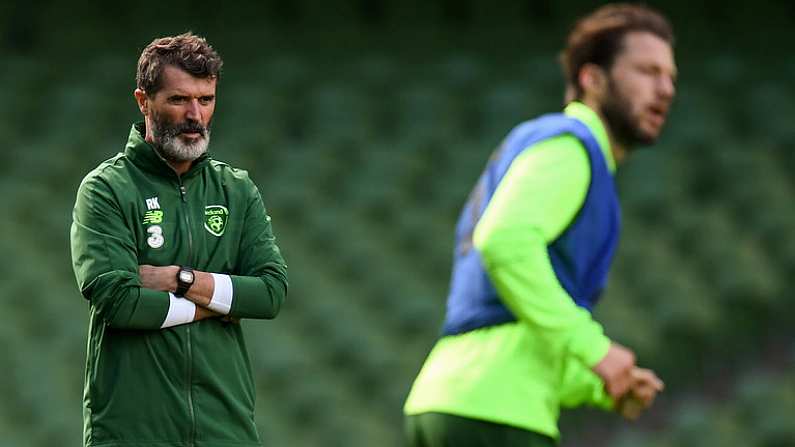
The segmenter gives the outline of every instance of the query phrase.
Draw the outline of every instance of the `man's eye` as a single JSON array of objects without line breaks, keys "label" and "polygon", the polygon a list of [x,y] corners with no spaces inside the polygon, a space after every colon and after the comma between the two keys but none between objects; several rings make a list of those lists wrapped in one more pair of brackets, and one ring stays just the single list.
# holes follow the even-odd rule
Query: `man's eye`
[{"label": "man's eye", "polygon": [[655,67],[647,66],[642,66],[639,68],[642,73],[650,75],[655,75],[657,74],[659,70],[658,71]]}]

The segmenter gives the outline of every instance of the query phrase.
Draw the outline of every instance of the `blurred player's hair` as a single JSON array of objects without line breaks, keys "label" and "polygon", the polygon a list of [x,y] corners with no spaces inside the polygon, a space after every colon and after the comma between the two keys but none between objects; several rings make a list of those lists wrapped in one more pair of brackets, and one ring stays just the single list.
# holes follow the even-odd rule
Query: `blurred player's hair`
[{"label": "blurred player's hair", "polygon": [[138,62],[136,78],[137,87],[145,92],[149,97],[153,97],[162,87],[162,74],[165,66],[172,65],[185,71],[195,77],[216,79],[220,77],[223,61],[216,51],[210,46],[204,38],[188,32],[179,35],[157,38],[144,48]]},{"label": "blurred player's hair", "polygon": [[580,69],[586,64],[595,64],[606,70],[610,69],[616,57],[622,49],[623,39],[626,34],[635,31],[650,32],[672,45],[674,40],[673,31],[667,19],[659,12],[644,5],[619,3],[606,5],[579,19],[575,24],[568,36],[566,46],[561,52],[559,57],[562,65],[567,86],[566,100],[582,98],[583,90],[578,80]]}]

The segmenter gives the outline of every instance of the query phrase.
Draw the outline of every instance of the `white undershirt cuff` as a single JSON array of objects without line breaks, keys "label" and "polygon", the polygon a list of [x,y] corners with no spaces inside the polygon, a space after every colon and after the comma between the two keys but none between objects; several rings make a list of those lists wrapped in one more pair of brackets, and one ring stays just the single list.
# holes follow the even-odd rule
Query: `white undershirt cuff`
[{"label": "white undershirt cuff", "polygon": [[195,304],[187,299],[175,296],[173,293],[169,293],[169,309],[166,317],[161,327],[161,329],[188,323],[192,322],[195,316],[196,306]]},{"label": "white undershirt cuff", "polygon": [[230,275],[211,273],[214,280],[214,290],[212,298],[207,308],[217,313],[226,315],[230,312],[233,299],[233,287]]}]

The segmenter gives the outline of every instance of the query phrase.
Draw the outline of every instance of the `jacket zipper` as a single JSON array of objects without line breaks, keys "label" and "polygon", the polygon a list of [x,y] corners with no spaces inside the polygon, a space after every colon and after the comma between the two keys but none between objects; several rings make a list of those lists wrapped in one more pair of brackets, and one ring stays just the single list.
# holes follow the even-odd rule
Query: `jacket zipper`
[{"label": "jacket zipper", "polygon": [[[185,325],[187,340],[187,357],[188,361],[187,370],[187,393],[188,405],[191,422],[191,429],[188,441],[188,446],[193,447],[195,442],[196,430],[196,420],[192,397],[192,358],[191,335],[191,324]],[[191,227],[190,210],[186,197],[187,193],[186,188],[180,176],[161,155],[158,151],[154,151],[158,156],[166,165],[170,167],[177,177],[178,185],[178,189],[185,213],[185,223],[187,227],[188,237],[188,259],[192,266],[194,265],[193,244]]]},{"label": "jacket zipper", "polygon": [[188,232],[189,256],[189,260],[193,263],[193,244],[191,228],[191,221],[190,217],[189,208],[186,197],[187,192],[185,187],[180,178],[180,183],[179,188],[180,194],[184,207],[186,208],[185,221],[188,226],[187,228]]},{"label": "jacket zipper", "polygon": [[[188,441],[188,446],[193,446],[195,441],[196,423],[195,412],[192,397],[192,352],[191,325],[186,325],[188,366],[187,371],[188,403],[191,422],[191,429]],[[191,227],[190,210],[186,197],[187,192],[181,178],[179,178],[179,191],[185,213],[185,222],[188,235],[189,261],[193,266],[193,244]]]}]

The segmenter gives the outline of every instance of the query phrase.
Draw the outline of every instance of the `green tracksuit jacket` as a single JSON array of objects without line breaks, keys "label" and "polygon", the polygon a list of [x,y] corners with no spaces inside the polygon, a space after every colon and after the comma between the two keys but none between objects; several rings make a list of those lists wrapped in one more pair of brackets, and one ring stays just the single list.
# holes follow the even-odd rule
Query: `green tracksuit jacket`
[{"label": "green tracksuit jacket", "polygon": [[[71,237],[73,266],[80,290],[89,303],[89,331],[84,396],[84,446],[157,446],[236,447],[261,445],[254,421],[255,388],[241,325],[212,319],[160,329],[169,311],[169,294],[141,287],[138,265],[185,265],[203,271],[230,275],[233,295],[229,316],[240,318],[275,318],[287,294],[286,266],[273,237],[270,222],[258,190],[246,172],[203,156],[180,178],[143,138],[143,123],[132,127],[125,151],[99,165],[81,182],[74,210]],[[258,349],[269,341],[257,340]]]}]

